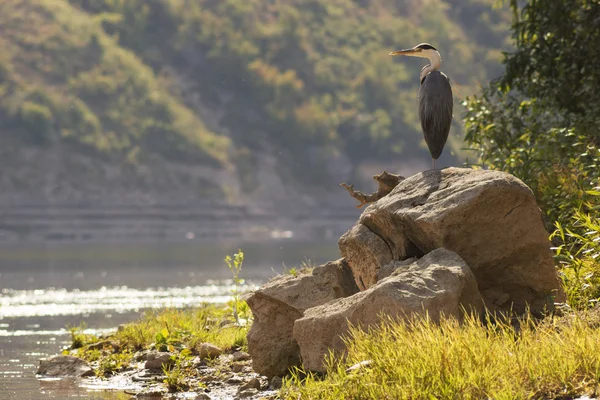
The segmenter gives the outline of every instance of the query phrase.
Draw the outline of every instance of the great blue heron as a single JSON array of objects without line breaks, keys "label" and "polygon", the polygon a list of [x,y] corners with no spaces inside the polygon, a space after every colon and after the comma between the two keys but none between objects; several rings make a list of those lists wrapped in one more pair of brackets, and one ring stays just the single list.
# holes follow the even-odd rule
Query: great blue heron
[{"label": "great blue heron", "polygon": [[420,75],[419,104],[419,116],[425,140],[432,158],[433,169],[435,169],[435,160],[439,158],[447,140],[453,116],[453,103],[452,90],[447,76],[439,70],[441,63],[441,55],[434,47],[427,43],[422,43],[412,48],[391,52],[390,55],[402,55],[415,57],[428,58],[430,63],[422,68]]}]

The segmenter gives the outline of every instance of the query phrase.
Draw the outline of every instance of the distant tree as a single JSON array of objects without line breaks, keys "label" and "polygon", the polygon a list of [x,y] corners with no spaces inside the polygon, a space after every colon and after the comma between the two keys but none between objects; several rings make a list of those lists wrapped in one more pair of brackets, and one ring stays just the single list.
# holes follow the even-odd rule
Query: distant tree
[{"label": "distant tree", "polygon": [[585,205],[585,201],[600,174],[600,68],[600,0],[530,0],[525,3],[511,0],[510,5],[513,12],[512,35],[516,50],[505,55],[506,74],[485,88],[480,95],[467,98],[465,104],[467,111],[464,118],[467,143],[475,150],[485,166],[510,172],[524,180],[534,191],[550,222],[558,221],[568,225],[575,212]]}]

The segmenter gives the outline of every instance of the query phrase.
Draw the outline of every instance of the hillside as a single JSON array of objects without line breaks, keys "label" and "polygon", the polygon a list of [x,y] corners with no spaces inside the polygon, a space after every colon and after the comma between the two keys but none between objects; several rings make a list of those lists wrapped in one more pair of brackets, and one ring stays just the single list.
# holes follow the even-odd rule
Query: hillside
[{"label": "hillside", "polygon": [[[56,201],[104,201],[151,196],[162,201],[225,198],[229,202],[262,201],[285,202],[302,191],[312,195],[325,184],[361,178],[361,167],[375,162],[393,169],[401,163],[426,163],[428,158],[416,114],[416,97],[421,60],[391,60],[387,52],[428,40],[442,51],[443,69],[455,83],[456,105],[480,83],[500,74],[500,50],[506,48],[510,15],[506,9],[491,9],[492,0],[409,2],[389,0],[16,0],[0,3],[0,135],[3,202],[15,202],[30,198]],[[453,163],[462,144],[462,128],[457,121],[453,129],[444,162]]]}]

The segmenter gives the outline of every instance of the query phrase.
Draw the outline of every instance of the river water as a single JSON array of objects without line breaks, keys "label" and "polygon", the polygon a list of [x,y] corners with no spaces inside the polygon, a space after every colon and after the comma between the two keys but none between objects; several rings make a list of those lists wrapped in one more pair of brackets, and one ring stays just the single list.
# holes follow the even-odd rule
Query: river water
[{"label": "river water", "polygon": [[108,399],[131,398],[122,393],[79,388],[71,382],[62,380],[37,380],[35,374],[39,359],[58,353],[70,343],[67,327],[84,324],[89,333],[100,333],[112,331],[120,324],[137,319],[145,310],[166,307],[183,307],[226,301],[231,291],[230,273],[223,261],[225,255],[232,254],[240,247],[245,253],[242,275],[250,289],[278,273],[307,261],[319,264],[339,257],[336,242],[302,243],[283,240],[265,243],[239,243],[229,242],[207,243],[85,244],[40,244],[0,246],[0,399]]}]

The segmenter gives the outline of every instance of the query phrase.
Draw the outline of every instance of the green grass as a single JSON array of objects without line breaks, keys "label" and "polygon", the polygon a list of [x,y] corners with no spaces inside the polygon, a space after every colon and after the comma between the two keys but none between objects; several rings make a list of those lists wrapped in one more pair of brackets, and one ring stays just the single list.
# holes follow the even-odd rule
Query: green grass
[{"label": "green grass", "polygon": [[[288,399],[489,399],[562,398],[584,394],[597,395],[600,378],[600,318],[597,312],[557,318],[550,317],[538,325],[524,320],[518,334],[509,323],[485,327],[482,322],[472,319],[461,325],[454,320],[443,320],[439,326],[423,319],[414,321],[408,325],[395,323],[387,324],[369,332],[354,330],[349,341],[347,359],[339,363],[330,360],[326,377],[322,379],[314,375],[298,371],[286,382],[281,396]],[[348,374],[346,368],[364,360],[372,360],[371,366]]]},{"label": "green grass", "polygon": [[107,337],[99,337],[81,333],[82,327],[71,329],[72,341],[71,349],[76,350],[75,355],[95,364],[96,374],[101,377],[107,377],[126,368],[132,362],[135,351],[146,350],[171,351],[176,362],[174,366],[166,371],[169,390],[182,389],[185,385],[181,377],[190,372],[186,360],[194,354],[201,343],[209,342],[227,351],[235,347],[247,349],[246,337],[249,326],[228,325],[221,327],[222,321],[232,321],[231,310],[223,307],[211,306],[203,306],[195,309],[166,309],[147,313],[139,320],[123,326],[114,334]]},{"label": "green grass", "polygon": [[120,331],[115,334],[114,338],[129,348],[137,350],[145,348],[154,343],[160,347],[164,342],[166,350],[188,348],[193,349],[200,343],[209,342],[225,350],[235,346],[246,347],[246,338],[247,328],[234,326],[220,327],[220,323],[225,320],[230,320],[231,316],[225,309],[214,306],[205,306],[199,308],[186,310],[174,309],[167,309],[146,314],[140,321],[125,325]]}]

